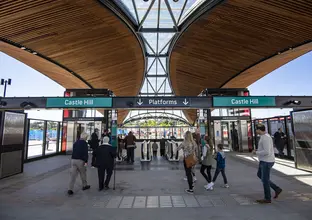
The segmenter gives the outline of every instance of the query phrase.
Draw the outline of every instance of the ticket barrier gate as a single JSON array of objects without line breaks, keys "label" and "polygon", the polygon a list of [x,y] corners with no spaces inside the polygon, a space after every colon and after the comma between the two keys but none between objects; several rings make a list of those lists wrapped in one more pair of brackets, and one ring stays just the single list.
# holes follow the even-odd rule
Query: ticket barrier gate
[{"label": "ticket barrier gate", "polygon": [[122,148],[118,145],[117,148],[117,153],[116,162],[118,162],[125,161],[127,157],[127,150]]},{"label": "ticket barrier gate", "polygon": [[170,161],[179,161],[179,153],[178,149],[179,143],[176,142],[172,140],[173,141],[169,141],[168,139],[166,147],[166,156],[169,162]]},{"label": "ticket barrier gate", "polygon": [[144,140],[141,145],[141,161],[150,161],[152,160],[152,156],[151,147],[150,141],[146,141]]}]

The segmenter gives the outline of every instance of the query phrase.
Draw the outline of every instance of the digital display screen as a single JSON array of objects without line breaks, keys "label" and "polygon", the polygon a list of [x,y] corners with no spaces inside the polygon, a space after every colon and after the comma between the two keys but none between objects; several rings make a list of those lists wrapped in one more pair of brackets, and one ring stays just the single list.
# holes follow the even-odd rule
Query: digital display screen
[{"label": "digital display screen", "polygon": [[2,141],[2,145],[6,145],[23,144],[24,138],[24,128],[25,118],[25,114],[10,112],[5,112],[4,120],[4,124]]}]

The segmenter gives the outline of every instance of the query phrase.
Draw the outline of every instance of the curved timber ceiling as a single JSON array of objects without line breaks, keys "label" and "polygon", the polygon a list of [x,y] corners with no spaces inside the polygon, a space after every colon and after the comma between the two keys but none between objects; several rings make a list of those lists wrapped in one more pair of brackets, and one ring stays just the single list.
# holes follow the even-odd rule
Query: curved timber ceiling
[{"label": "curved timber ceiling", "polygon": [[[138,94],[144,74],[145,63],[142,49],[139,42],[135,36],[131,31],[118,17],[96,0],[77,0],[73,1],[65,0],[24,0],[22,1],[2,1],[0,9],[0,37],[15,44],[21,45],[29,49],[38,53],[38,55],[34,55],[26,50],[18,50],[11,45],[1,42],[0,47],[1,51],[17,59],[42,73],[66,88],[106,88],[111,90],[118,96],[134,96]],[[51,60],[68,69],[64,69],[48,60]],[[124,117],[124,111],[119,111],[120,118]]]},{"label": "curved timber ceiling", "polygon": [[[170,59],[170,76],[172,85],[176,95],[189,96],[198,95],[204,88],[240,88],[247,87],[251,84],[275,69],[300,56],[312,50],[312,2],[305,1],[263,0],[228,0],[203,15],[196,21],[184,32],[176,43],[172,51]],[[189,120],[197,119],[195,111],[186,111],[186,115]]]}]

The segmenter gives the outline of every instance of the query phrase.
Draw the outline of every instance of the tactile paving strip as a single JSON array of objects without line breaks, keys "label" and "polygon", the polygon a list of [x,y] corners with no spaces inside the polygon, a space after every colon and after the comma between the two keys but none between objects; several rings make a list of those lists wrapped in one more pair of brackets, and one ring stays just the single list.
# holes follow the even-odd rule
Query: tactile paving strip
[{"label": "tactile paving strip", "polygon": [[233,195],[226,197],[214,196],[192,195],[170,196],[116,196],[110,197],[106,202],[100,201],[95,201],[92,207],[115,208],[123,208],[121,209],[130,208],[178,208],[187,207],[191,208],[208,207],[228,206],[233,205],[254,205],[256,204],[246,197],[235,194],[231,194]]}]

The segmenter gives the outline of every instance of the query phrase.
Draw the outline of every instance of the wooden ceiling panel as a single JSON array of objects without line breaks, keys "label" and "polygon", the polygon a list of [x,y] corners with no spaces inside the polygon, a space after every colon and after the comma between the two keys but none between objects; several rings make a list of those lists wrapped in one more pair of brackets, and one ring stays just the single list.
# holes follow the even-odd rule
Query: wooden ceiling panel
[{"label": "wooden ceiling panel", "polygon": [[[198,95],[204,88],[240,88],[248,86],[270,72],[279,67],[311,50],[312,30],[312,2],[304,1],[292,1],[276,0],[272,1],[262,0],[229,0],[221,4],[202,16],[196,21],[184,32],[175,45],[172,51],[170,59],[170,76],[173,89],[176,95],[186,96],[191,95]],[[284,52],[290,48],[295,48],[289,52]]]},{"label": "wooden ceiling panel", "polygon": [[[0,13],[0,37],[26,47],[60,64],[73,71],[94,88],[106,88],[111,90],[118,96],[134,96],[138,94],[142,82],[145,66],[144,56],[140,44],[135,36],[131,31],[118,17],[96,0],[22,0],[10,1],[6,0],[1,2]],[[28,65],[57,82],[65,88],[89,88],[86,84],[67,71],[58,66],[30,53],[7,46],[1,45],[1,51],[2,51]]]},{"label": "wooden ceiling panel", "polygon": [[6,54],[35,69],[59,84],[64,87],[70,89],[80,88],[83,89],[89,88],[85,83],[76,77],[71,73],[67,71],[59,66],[39,56],[36,56],[26,51],[2,41],[0,41],[0,51]]},{"label": "wooden ceiling panel", "polygon": [[291,61],[311,51],[312,51],[312,42],[311,42],[298,47],[297,47],[275,56],[260,63],[246,70],[239,74],[235,77],[227,82],[222,88],[245,88],[255,82],[255,79],[258,80],[281,66],[282,66]]},{"label": "wooden ceiling panel", "polygon": [[[29,48],[61,64],[74,72],[95,88],[106,88],[111,90],[118,96],[135,96],[139,91],[143,77],[144,71],[144,58],[140,44],[134,35],[118,17],[95,0],[77,0],[73,1],[67,0],[25,0],[21,1],[4,1],[0,9],[0,31],[1,37]],[[56,76],[50,76],[49,66],[38,68],[39,63],[34,62],[35,59],[29,59],[27,64],[56,81],[66,88],[69,88],[67,84],[63,82],[63,73]]]}]

